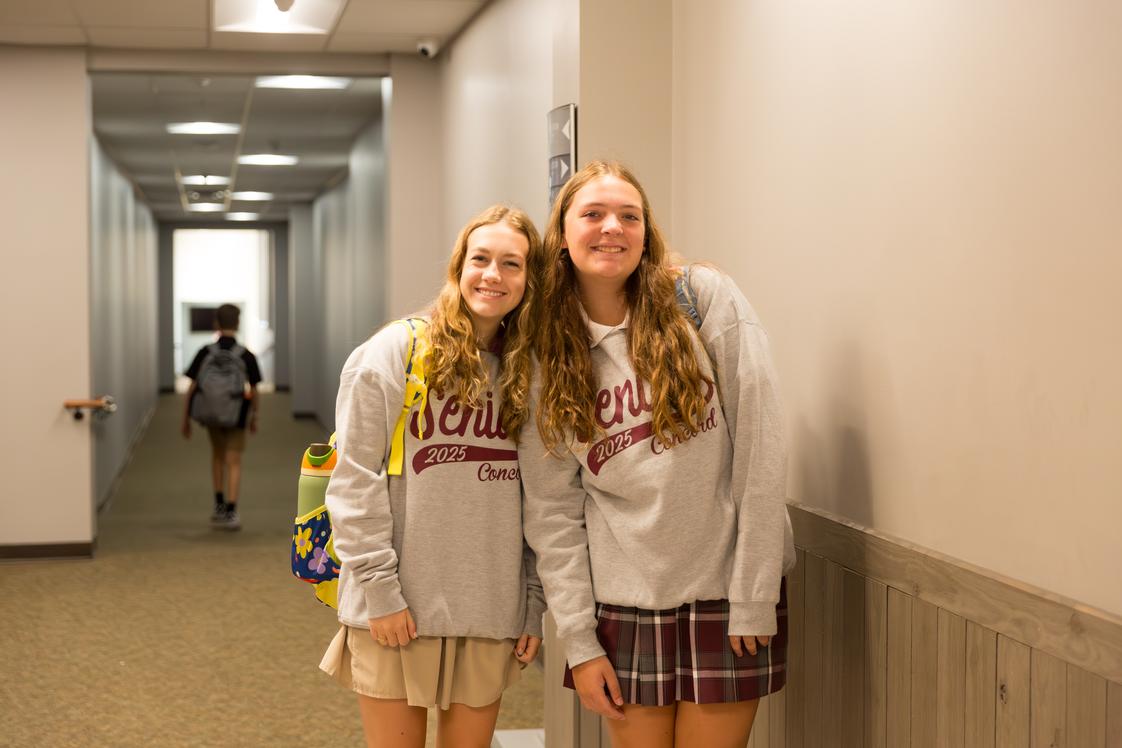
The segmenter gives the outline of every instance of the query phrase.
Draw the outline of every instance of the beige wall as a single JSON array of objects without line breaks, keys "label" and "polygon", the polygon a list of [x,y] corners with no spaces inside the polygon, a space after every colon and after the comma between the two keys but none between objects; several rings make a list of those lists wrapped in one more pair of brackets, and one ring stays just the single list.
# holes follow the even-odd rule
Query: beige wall
[{"label": "beige wall", "polygon": [[1122,316],[1122,223],[1122,5],[1104,0],[1075,3],[816,3],[677,0],[674,4],[674,236],[678,250],[717,262],[737,278],[770,331],[787,400],[793,449],[790,496],[902,538],[1115,613],[1122,613],[1120,467],[1122,463],[1122,338],[1116,328]]},{"label": "beige wall", "polygon": [[580,0],[578,143],[579,165],[596,158],[621,160],[634,170],[641,181],[662,229],[668,232],[672,229],[671,194],[671,98],[672,0]]},{"label": "beige wall", "polygon": [[4,231],[0,259],[4,268],[0,306],[0,335],[6,350],[0,372],[0,405],[4,427],[0,432],[0,471],[4,476],[4,489],[0,493],[0,544],[88,543],[93,537],[89,420],[74,422],[62,407],[63,400],[91,395],[89,328],[89,162],[90,112],[84,50],[0,47],[0,99],[4,104],[0,125],[0,223]]},{"label": "beige wall", "polygon": [[498,0],[490,5],[439,59],[442,65],[442,110],[445,168],[445,201],[441,256],[444,261],[463,222],[494,202],[508,202],[523,208],[540,227],[547,216],[548,187],[547,182],[546,114],[552,106],[552,32],[549,22],[556,0]]},{"label": "beige wall", "polygon": [[388,121],[388,177],[386,287],[388,319],[395,319],[420,311],[427,306],[441,280],[448,243],[441,232],[443,198],[442,189],[440,78],[439,62],[414,56],[392,55],[390,63],[392,93],[384,110]]}]

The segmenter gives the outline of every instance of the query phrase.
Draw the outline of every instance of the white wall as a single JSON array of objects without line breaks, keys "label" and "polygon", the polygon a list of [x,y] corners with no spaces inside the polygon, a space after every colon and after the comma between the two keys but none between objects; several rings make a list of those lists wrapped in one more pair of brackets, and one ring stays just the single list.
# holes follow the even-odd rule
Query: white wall
[{"label": "white wall", "polygon": [[316,396],[315,412],[319,421],[329,429],[333,428],[335,399],[342,366],[353,347],[355,324],[353,316],[352,277],[354,237],[350,218],[349,179],[317,198],[313,208],[314,236],[322,262],[321,320],[323,325],[320,337],[321,353],[314,383]]},{"label": "white wall", "polygon": [[898,4],[675,0],[674,5],[674,237],[679,251],[714,261],[735,275],[770,330],[788,403],[793,449],[791,497],[1016,579],[1122,615],[1119,471],[1122,460],[1122,335],[1122,261],[1119,210],[1122,186],[1122,5],[1104,0],[1079,3],[951,3],[932,0]]},{"label": "white wall", "polygon": [[90,244],[89,259],[90,277],[92,394],[113,396],[119,409],[111,417],[93,420],[90,427],[94,436],[94,499],[99,503],[107,500],[114,480],[127,461],[132,444],[140,436],[155,405],[157,393],[157,227],[151,211],[135,198],[133,189],[94,139],[90,138],[91,175]]},{"label": "white wall", "polygon": [[303,417],[316,416],[319,400],[319,382],[318,369],[322,356],[322,299],[323,295],[321,247],[315,239],[312,204],[289,209],[289,326],[291,339],[290,364],[291,407],[294,414]]},{"label": "white wall", "polygon": [[5,269],[0,296],[0,333],[6,352],[0,371],[0,409],[5,427],[0,430],[0,471],[6,478],[0,497],[0,545],[90,543],[93,533],[90,421],[74,422],[61,406],[64,399],[90,397],[90,195],[89,142],[91,123],[84,50],[0,47],[0,100],[6,104],[0,122],[0,165],[0,223],[4,232],[0,258]]}]

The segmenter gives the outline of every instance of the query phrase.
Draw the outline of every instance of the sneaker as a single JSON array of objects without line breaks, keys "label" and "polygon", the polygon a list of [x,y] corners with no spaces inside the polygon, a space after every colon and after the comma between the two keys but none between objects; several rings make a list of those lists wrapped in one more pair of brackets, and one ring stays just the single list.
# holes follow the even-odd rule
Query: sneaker
[{"label": "sneaker", "polygon": [[214,523],[215,528],[228,530],[238,530],[241,528],[240,517],[235,506],[227,505],[223,514],[222,518]]},{"label": "sneaker", "polygon": [[219,504],[215,504],[214,509],[210,517],[210,521],[212,525],[216,525],[222,522],[225,518],[227,505],[224,502]]}]

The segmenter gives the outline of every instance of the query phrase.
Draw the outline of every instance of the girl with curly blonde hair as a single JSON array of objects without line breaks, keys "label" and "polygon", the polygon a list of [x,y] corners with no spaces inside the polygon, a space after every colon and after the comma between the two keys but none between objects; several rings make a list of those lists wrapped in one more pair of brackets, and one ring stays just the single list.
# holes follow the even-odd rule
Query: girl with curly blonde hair
[{"label": "girl with curly blonde hair", "polygon": [[540,237],[525,212],[500,204],[484,211],[463,226],[450,257],[445,284],[426,315],[389,324],[353,352],[342,370],[336,412],[338,460],[325,497],[334,532],[334,548],[341,563],[338,610],[341,626],[320,667],[357,693],[368,745],[424,746],[428,708],[439,707],[437,724],[439,744],[489,745],[504,690],[518,680],[521,668],[534,659],[540,644],[544,603],[532,553],[524,543],[521,516],[521,489],[516,443],[528,417],[531,335],[538,303],[542,258]]},{"label": "girl with curly blonde hair", "polygon": [[525,425],[519,447],[525,492],[525,534],[538,556],[538,570],[567,655],[566,685],[575,689],[586,707],[606,717],[614,746],[670,747],[675,745],[744,746],[749,736],[759,698],[782,687],[785,678],[786,608],[782,575],[795,559],[785,500],[785,454],[779,401],[765,333],[747,301],[730,278],[709,265],[675,266],[637,178],[619,163],[594,161],[575,174],[557,196],[546,232],[542,307],[549,310],[535,335],[534,418]]}]

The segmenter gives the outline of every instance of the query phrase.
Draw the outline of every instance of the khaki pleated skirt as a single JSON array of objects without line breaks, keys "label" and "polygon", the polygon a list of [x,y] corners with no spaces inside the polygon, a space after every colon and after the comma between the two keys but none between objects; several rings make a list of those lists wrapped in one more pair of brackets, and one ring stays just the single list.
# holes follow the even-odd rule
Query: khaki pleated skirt
[{"label": "khaki pleated skirt", "polygon": [[320,663],[320,669],[332,676],[343,686],[363,695],[382,699],[405,700],[411,706],[448,708],[453,702],[475,707],[487,706],[498,700],[505,690],[521,678],[521,665],[514,653],[516,639],[499,640],[469,637],[421,637],[402,647],[380,646],[372,637],[368,629],[341,626]]}]

